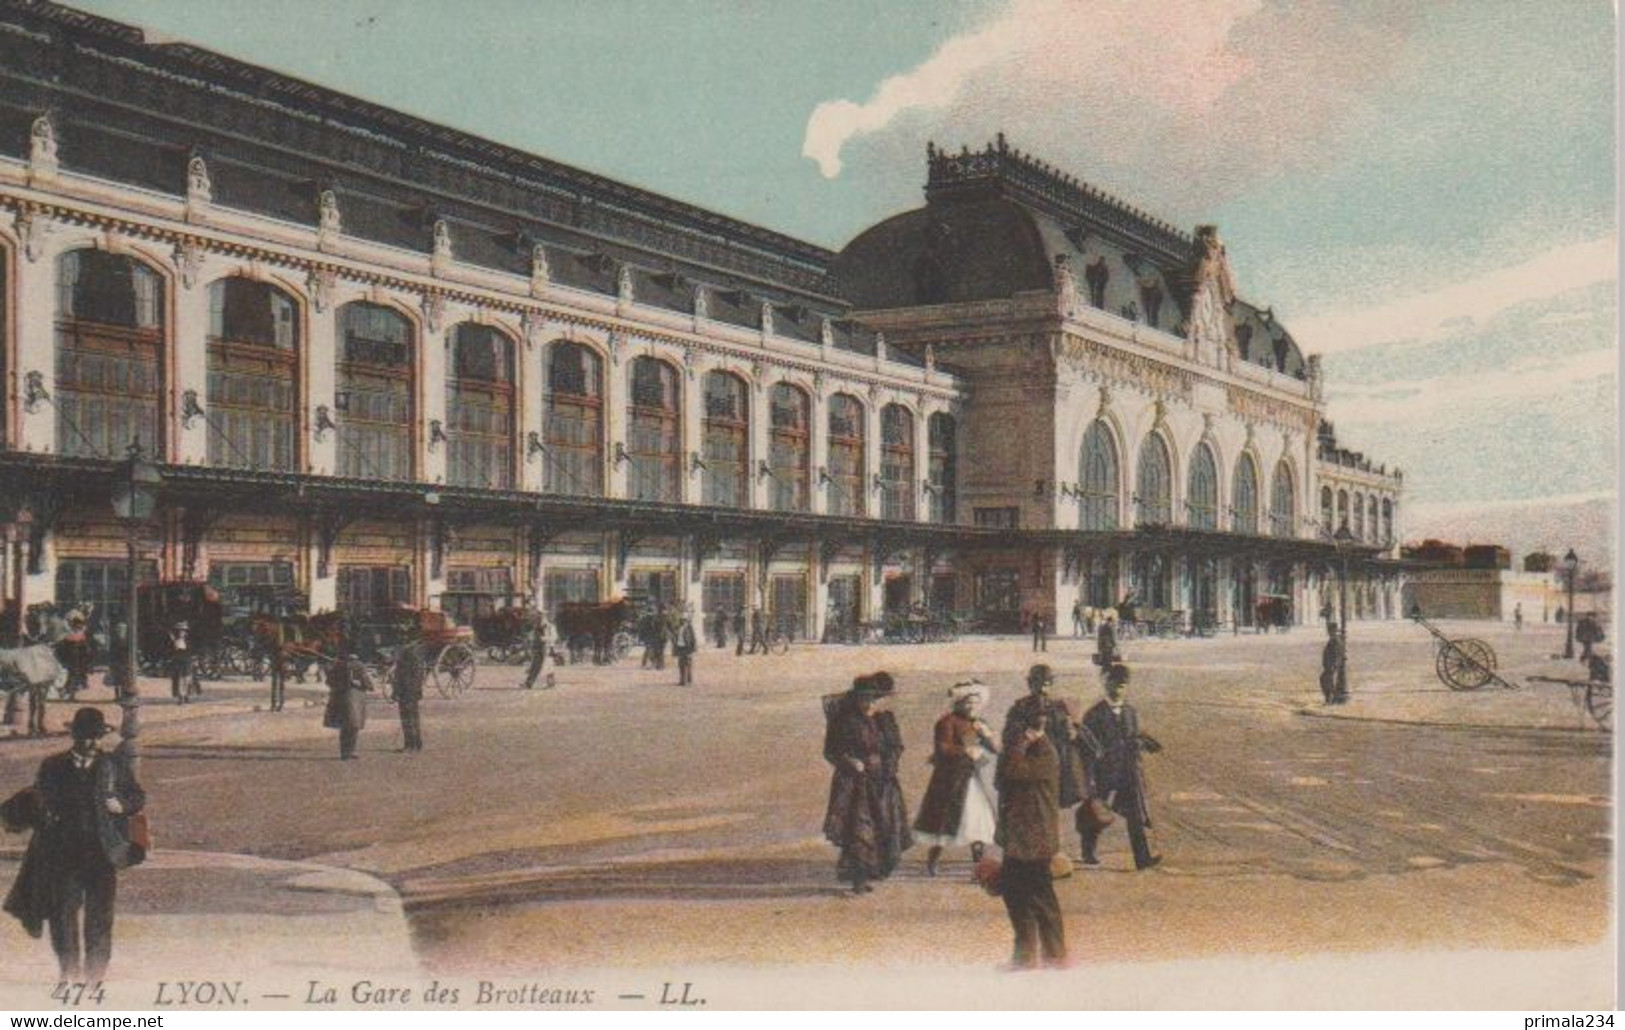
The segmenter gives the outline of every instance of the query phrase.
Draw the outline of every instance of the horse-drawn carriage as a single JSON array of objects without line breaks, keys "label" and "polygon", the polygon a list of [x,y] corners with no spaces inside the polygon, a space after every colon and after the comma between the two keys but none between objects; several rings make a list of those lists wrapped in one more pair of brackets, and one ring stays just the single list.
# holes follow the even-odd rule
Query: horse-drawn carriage
[{"label": "horse-drawn carriage", "polygon": [[440,596],[440,607],[458,622],[472,628],[475,645],[488,661],[498,664],[521,664],[529,658],[529,636],[539,621],[540,611],[529,606],[524,595],[498,595],[481,592],[448,591]]},{"label": "horse-drawn carriage", "polygon": [[1259,632],[1268,632],[1273,629],[1287,631],[1293,624],[1293,610],[1292,599],[1285,595],[1266,595],[1259,598],[1254,608],[1255,626]]},{"label": "horse-drawn carriage", "polygon": [[200,677],[217,678],[222,646],[225,641],[225,607],[218,592],[206,582],[181,580],[139,585],[137,592],[138,653],[143,673],[150,675],[163,675],[174,655],[174,633],[181,623],[186,623],[188,648],[195,662],[195,670]]},{"label": "horse-drawn carriage", "polygon": [[386,685],[392,681],[391,673],[402,649],[414,645],[422,648],[428,684],[446,698],[455,698],[469,690],[474,682],[477,664],[474,648],[475,636],[472,628],[459,625],[444,612],[425,609],[399,608],[375,613],[367,618],[350,620],[346,628],[346,639],[349,649],[376,672],[380,681]]}]

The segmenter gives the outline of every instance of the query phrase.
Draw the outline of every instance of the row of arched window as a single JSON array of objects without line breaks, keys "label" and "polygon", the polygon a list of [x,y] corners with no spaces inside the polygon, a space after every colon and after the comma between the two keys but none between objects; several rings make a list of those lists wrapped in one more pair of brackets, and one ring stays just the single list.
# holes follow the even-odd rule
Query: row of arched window
[{"label": "row of arched window", "polygon": [[1330,533],[1346,526],[1356,541],[1387,545],[1394,540],[1392,498],[1378,498],[1375,494],[1365,495],[1340,488],[1334,492],[1330,485],[1322,487],[1320,499],[1322,524]]},{"label": "row of arched window", "polygon": [[[753,470],[750,457],[750,398],[744,378],[714,370],[704,377],[701,440],[691,463],[683,460],[681,373],[669,362],[643,355],[630,363],[626,442],[612,458],[628,464],[628,496],[637,500],[680,502],[684,475],[702,472],[701,503],[723,507],[748,507],[752,475],[771,478],[768,503],[776,511],[810,511],[813,489],[825,487],[831,515],[870,515],[865,406],[849,394],[835,394],[828,405],[828,465],[813,484],[811,397],[798,386],[780,381],[770,390],[768,453]],[[134,439],[151,450],[159,439],[163,338],[163,279],[127,256],[82,249],[60,258],[56,391],[60,453],[71,456],[117,458]],[[271,284],[234,276],[208,286],[207,393],[204,404],[210,465],[280,471],[298,469],[299,321],[295,299]],[[335,393],[338,475],[379,480],[414,479],[416,336],[412,321],[388,306],[356,301],[339,308]],[[514,486],[517,416],[514,340],[499,330],[472,322],[457,325],[446,335],[446,423],[431,428],[430,446],[446,446],[448,484],[505,489]],[[547,350],[548,379],[541,447],[549,493],[602,497],[607,457],[603,358],[583,344],[557,340]],[[913,413],[893,403],[880,410],[880,468],[873,481],[883,519],[913,520],[920,481]],[[955,515],[955,422],[941,411],[929,418],[925,480],[932,521],[953,522]]]},{"label": "row of arched window", "polygon": [[[1168,445],[1160,434],[1153,431],[1140,445],[1132,496],[1136,526],[1166,526],[1181,523],[1191,528],[1260,534],[1260,476],[1251,453],[1243,452],[1236,463],[1228,519],[1222,518],[1219,503],[1219,469],[1212,450],[1206,442],[1198,443],[1189,463],[1183,520],[1175,518],[1173,502],[1173,465]],[[1084,434],[1079,467],[1080,529],[1098,531],[1119,529],[1124,488],[1119,451],[1113,432],[1104,420],[1096,419]],[[1275,467],[1267,515],[1269,536],[1295,537],[1295,479],[1290,465],[1283,457]]]}]

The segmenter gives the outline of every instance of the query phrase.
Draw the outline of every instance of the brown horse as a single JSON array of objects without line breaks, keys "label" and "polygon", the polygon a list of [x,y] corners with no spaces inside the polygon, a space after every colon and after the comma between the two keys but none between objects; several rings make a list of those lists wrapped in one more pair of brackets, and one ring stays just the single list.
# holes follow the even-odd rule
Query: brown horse
[{"label": "brown horse", "polygon": [[608,603],[569,602],[560,606],[557,619],[559,639],[567,644],[574,657],[583,647],[577,641],[590,639],[594,652],[594,661],[598,664],[610,664],[614,659],[613,641],[616,633],[635,617],[636,608],[630,600],[622,598]]},{"label": "brown horse", "polygon": [[306,671],[313,665],[333,660],[345,649],[347,636],[344,616],[340,612],[325,611],[310,615],[298,613],[280,616],[262,612],[254,614],[250,621],[251,634],[261,649],[275,661],[279,653],[301,682]]}]

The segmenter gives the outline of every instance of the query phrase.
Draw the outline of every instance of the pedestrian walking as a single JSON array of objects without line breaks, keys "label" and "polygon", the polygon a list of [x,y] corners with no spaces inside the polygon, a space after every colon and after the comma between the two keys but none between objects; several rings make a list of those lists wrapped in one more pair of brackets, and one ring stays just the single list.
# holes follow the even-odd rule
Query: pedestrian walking
[{"label": "pedestrian walking", "polygon": [[917,840],[930,845],[927,860],[927,874],[935,877],[940,856],[945,848],[969,846],[973,863],[982,860],[985,843],[992,840],[997,824],[997,795],[993,783],[994,764],[998,751],[991,729],[979,717],[990,696],[987,687],[972,679],[949,688],[950,710],[937,721],[933,735],[932,774],[914,824]]},{"label": "pedestrian walking", "polygon": [[893,691],[892,678],[883,672],[856,678],[849,692],[824,697],[826,725],[824,756],[834,769],[824,825],[825,837],[840,850],[837,866],[838,879],[850,883],[855,894],[871,892],[873,881],[888,878],[913,842],[897,776],[903,746],[894,715],[880,708],[883,699]]},{"label": "pedestrian walking", "polygon": [[191,646],[189,625],[187,621],[181,620],[174,623],[169,633],[171,648],[169,662],[172,696],[177,704],[187,703],[193,694],[201,693],[200,686],[196,684],[196,677]]},{"label": "pedestrian walking", "polygon": [[[1145,794],[1141,752],[1160,753],[1161,744],[1140,730],[1137,712],[1125,699],[1130,676],[1127,665],[1115,664],[1106,671],[1106,696],[1085,713],[1080,732],[1081,748],[1089,763],[1088,777],[1092,799],[1100,801],[1125,822],[1137,871],[1160,864],[1162,856],[1151,853],[1146,832],[1151,825]],[[1083,863],[1098,866],[1097,843],[1105,827],[1094,805],[1087,804],[1079,807],[1077,825],[1083,849]]]},{"label": "pedestrian walking", "polygon": [[419,752],[423,750],[420,707],[423,694],[426,669],[422,647],[417,644],[407,644],[401,649],[392,673],[392,688],[399,714],[403,736],[402,752]]},{"label": "pedestrian walking", "polygon": [[693,669],[694,655],[699,643],[690,618],[685,615],[681,620],[673,636],[673,653],[677,660],[679,671],[679,686],[689,686],[693,684]]},{"label": "pedestrian walking", "polygon": [[1521,633],[1523,626],[1523,615],[1521,603],[1517,603],[1514,608],[1513,619],[1515,627],[1515,631]]},{"label": "pedestrian walking", "polygon": [[533,689],[539,680],[545,690],[555,687],[555,674],[548,668],[552,633],[550,625],[545,615],[538,610],[531,614],[525,640],[530,657],[523,689]]},{"label": "pedestrian walking", "polygon": [[765,613],[760,609],[753,609],[751,615],[751,637],[749,654],[769,654],[766,636],[766,622]]},{"label": "pedestrian walking", "polygon": [[1100,620],[1096,634],[1097,648],[1092,660],[1103,672],[1118,659],[1117,642],[1115,620],[1103,616]]},{"label": "pedestrian walking", "polygon": [[34,829],[21,866],[4,904],[4,910],[18,918],[31,936],[38,937],[46,923],[63,981],[95,983],[104,979],[111,955],[118,871],[145,860],[144,840],[132,842],[132,819],[142,812],[147,798],[126,762],[100,749],[99,742],[112,731],[99,709],[79,708],[69,727],[73,743],[69,750],[48,757],[41,763],[32,788],[13,797],[0,813],[9,827]]},{"label": "pedestrian walking", "polygon": [[727,645],[727,613],[719,606],[710,616],[711,632],[717,649],[725,649]]},{"label": "pedestrian walking", "polygon": [[732,620],[732,629],[735,639],[735,656],[742,656],[747,642],[746,635],[746,620],[745,609],[741,606],[735,610]]},{"label": "pedestrian walking", "polygon": [[1577,618],[1574,629],[1574,639],[1583,645],[1578,661],[1588,665],[1593,655],[1593,647],[1606,638],[1594,613],[1589,612]]},{"label": "pedestrian walking", "polygon": [[[999,760],[1000,804],[996,841],[1004,851],[998,879],[1000,890],[1014,933],[1012,969],[1036,968],[1040,960],[1049,965],[1065,965],[1067,957],[1064,926],[1060,907],[1054,891],[1051,863],[1060,852],[1058,799],[1061,771],[1058,748],[1047,736],[1044,714],[1033,710],[1020,717]],[[1073,750],[1069,742],[1059,744],[1061,751]]]},{"label": "pedestrian walking", "polygon": [[[1029,669],[1027,677],[1029,694],[1013,703],[1007,713],[1003,726],[1001,751],[1006,753],[1019,742],[1022,730],[1031,714],[1043,717],[1046,736],[1055,748],[1060,768],[1057,804],[1063,811],[1079,803],[1086,794],[1085,770],[1080,754],[1074,745],[1079,717],[1068,701],[1051,695],[1056,681],[1052,668],[1046,664],[1036,664]],[[1002,784],[996,784],[997,789],[1002,792]]]},{"label": "pedestrian walking", "polygon": [[1072,618],[1075,638],[1081,639],[1085,633],[1085,621],[1084,608],[1081,599],[1075,601],[1072,610]]},{"label": "pedestrian walking", "polygon": [[83,610],[75,609],[69,613],[66,620],[67,632],[54,644],[53,649],[67,675],[62,690],[70,699],[89,686],[89,676],[92,665],[92,650],[87,631],[87,619]]},{"label": "pedestrian walking", "polygon": [[358,758],[356,751],[360,731],[364,728],[366,719],[366,694],[372,690],[369,675],[357,655],[350,654],[334,662],[326,677],[329,694],[324,712],[324,728],[339,730],[340,760],[353,760]]},{"label": "pedestrian walking", "polygon": [[1034,652],[1047,652],[1047,642],[1048,624],[1046,616],[1042,613],[1035,611],[1031,618],[1031,628]]}]

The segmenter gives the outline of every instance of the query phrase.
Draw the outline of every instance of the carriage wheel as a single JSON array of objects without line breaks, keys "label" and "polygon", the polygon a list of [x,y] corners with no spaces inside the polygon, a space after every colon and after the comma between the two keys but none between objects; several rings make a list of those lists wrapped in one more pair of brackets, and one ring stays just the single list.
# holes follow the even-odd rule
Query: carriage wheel
[{"label": "carriage wheel", "polygon": [[1496,666],[1496,657],[1493,649],[1480,640],[1469,638],[1444,642],[1436,660],[1436,671],[1440,679],[1452,690],[1467,691],[1479,689],[1492,680]]},{"label": "carriage wheel", "polygon": [[477,663],[473,651],[464,644],[453,644],[443,649],[436,658],[432,672],[436,688],[443,697],[450,699],[457,697],[470,689],[474,680]]},{"label": "carriage wheel", "polygon": [[1586,708],[1596,722],[1605,730],[1612,731],[1612,684],[1594,682],[1587,685],[1585,698]]}]

